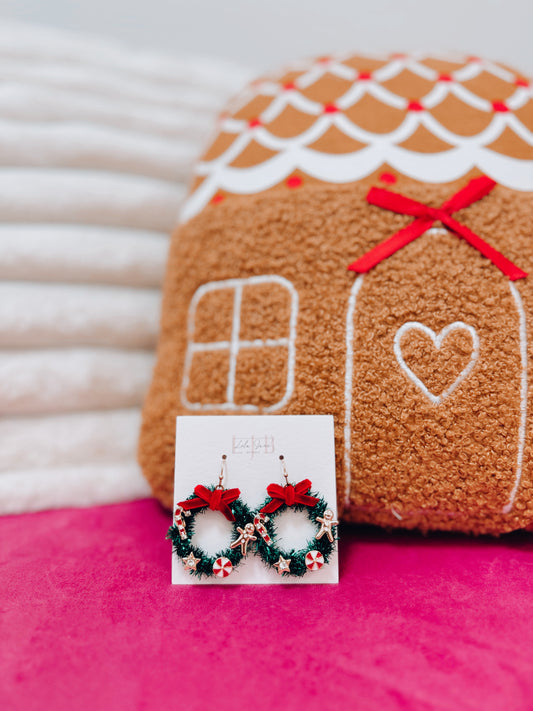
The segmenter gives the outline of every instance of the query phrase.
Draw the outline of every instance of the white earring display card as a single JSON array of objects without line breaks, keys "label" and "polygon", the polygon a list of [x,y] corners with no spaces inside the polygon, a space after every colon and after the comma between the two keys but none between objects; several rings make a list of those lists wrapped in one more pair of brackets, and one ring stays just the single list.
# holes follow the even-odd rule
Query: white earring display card
[{"label": "white earring display card", "polygon": [[177,417],[173,524],[168,535],[172,542],[172,584],[321,584],[338,582],[338,523],[336,493],[333,416],[328,415],[244,416],[187,416]]}]

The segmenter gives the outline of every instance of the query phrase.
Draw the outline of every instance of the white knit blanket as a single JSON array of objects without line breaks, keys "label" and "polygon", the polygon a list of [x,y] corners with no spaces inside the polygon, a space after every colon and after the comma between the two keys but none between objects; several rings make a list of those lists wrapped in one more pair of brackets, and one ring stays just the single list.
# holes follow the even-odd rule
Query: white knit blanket
[{"label": "white knit blanket", "polygon": [[84,506],[130,500],[150,493],[135,460],[142,401],[150,379],[159,321],[160,291],[170,232],[175,225],[191,164],[203,145],[215,115],[229,95],[249,77],[243,69],[213,60],[169,57],[126,48],[72,34],[0,22],[0,514],[69,506]]}]

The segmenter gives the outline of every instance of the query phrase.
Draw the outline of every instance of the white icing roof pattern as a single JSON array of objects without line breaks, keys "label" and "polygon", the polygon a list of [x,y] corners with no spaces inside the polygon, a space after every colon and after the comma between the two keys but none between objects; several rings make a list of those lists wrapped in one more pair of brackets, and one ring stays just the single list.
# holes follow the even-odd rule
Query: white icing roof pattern
[{"label": "white icing roof pattern", "polygon": [[516,190],[533,191],[533,89],[530,83],[514,71],[495,63],[473,57],[452,61],[420,55],[396,55],[380,59],[351,56],[329,57],[299,62],[278,75],[255,81],[231,102],[227,112],[220,117],[217,137],[195,168],[196,185],[184,206],[182,219],[188,219],[202,210],[209,201],[221,199],[224,194],[253,194],[275,187],[297,171],[318,180],[334,183],[346,183],[360,180],[386,164],[404,175],[425,182],[450,182],[477,168],[498,182]]}]

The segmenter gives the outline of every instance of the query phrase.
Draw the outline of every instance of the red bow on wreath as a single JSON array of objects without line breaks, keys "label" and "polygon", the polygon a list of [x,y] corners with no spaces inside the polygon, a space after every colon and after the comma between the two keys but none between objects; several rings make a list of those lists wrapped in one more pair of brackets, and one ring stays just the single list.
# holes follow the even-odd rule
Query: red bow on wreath
[{"label": "red bow on wreath", "polygon": [[225,489],[216,488],[212,491],[202,485],[198,485],[193,489],[197,497],[179,502],[179,504],[184,510],[188,510],[207,507],[212,510],[219,510],[230,521],[235,521],[235,517],[228,505],[235,501],[240,495],[240,491],[238,488],[223,490]]},{"label": "red bow on wreath", "polygon": [[305,479],[294,485],[290,485],[282,486],[276,483],[270,484],[267,488],[267,493],[272,499],[259,510],[263,513],[272,513],[284,504],[291,506],[298,504],[311,507],[315,506],[319,499],[307,494],[312,485],[311,480]]},{"label": "red bow on wreath", "polygon": [[484,197],[496,186],[495,182],[486,176],[481,176],[472,180],[439,208],[433,208],[404,196],[381,188],[372,187],[367,196],[367,203],[398,213],[415,217],[414,221],[375,247],[347,267],[349,270],[361,273],[367,272],[377,264],[422,235],[438,220],[448,229],[464,239],[497,267],[512,281],[527,277],[527,273],[522,270],[464,225],[460,223],[451,216],[455,212],[461,210]]}]

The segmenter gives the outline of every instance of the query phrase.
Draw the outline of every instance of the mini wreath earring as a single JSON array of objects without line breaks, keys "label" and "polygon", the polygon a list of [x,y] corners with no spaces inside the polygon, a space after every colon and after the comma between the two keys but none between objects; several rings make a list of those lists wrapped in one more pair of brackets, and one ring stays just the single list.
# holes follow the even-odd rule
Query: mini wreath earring
[{"label": "mini wreath earring", "polygon": [[[276,569],[279,575],[289,575],[301,577],[308,572],[319,570],[327,563],[335,547],[337,521],[333,511],[322,497],[309,494],[312,484],[309,479],[305,479],[296,484],[290,484],[283,455],[279,457],[285,482],[284,487],[274,483],[266,487],[269,497],[259,511],[258,516],[262,516],[263,532],[257,540],[257,549],[263,561],[270,567]],[[282,550],[277,544],[274,522],[276,516],[289,507],[299,511],[305,511],[311,522],[317,525],[317,533],[308,543],[307,547],[299,550],[292,549]]]},{"label": "mini wreath earring", "polygon": [[225,489],[222,483],[227,470],[227,456],[223,455],[218,485],[207,487],[200,484],[194,488],[194,492],[188,499],[178,502],[173,523],[167,534],[167,538],[172,540],[175,552],[182,560],[185,570],[200,577],[202,576],[223,578],[227,577],[240,562],[247,552],[246,547],[230,545],[228,548],[210,556],[192,543],[196,517],[207,509],[221,512],[225,518],[233,523],[234,535],[238,536],[243,531],[247,531],[253,515],[249,508],[241,501],[239,488]]}]

